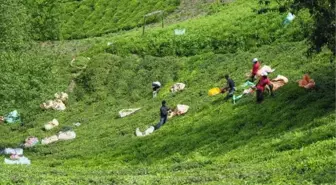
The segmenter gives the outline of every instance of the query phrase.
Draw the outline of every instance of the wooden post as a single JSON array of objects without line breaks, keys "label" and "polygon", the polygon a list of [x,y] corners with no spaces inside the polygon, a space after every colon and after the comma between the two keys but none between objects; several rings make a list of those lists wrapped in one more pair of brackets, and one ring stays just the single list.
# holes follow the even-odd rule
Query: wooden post
[{"label": "wooden post", "polygon": [[162,29],[164,26],[164,19],[163,15],[164,17],[163,12],[165,11],[159,10],[157,11],[156,11],[149,13],[145,15],[144,16],[143,31],[142,35],[146,34],[145,33],[146,18],[148,16],[156,15],[161,13],[161,15]]},{"label": "wooden post", "polygon": [[145,26],[146,22],[145,15],[144,17],[143,30],[143,34],[141,35],[144,35],[145,31]]},{"label": "wooden post", "polygon": [[161,14],[162,24],[162,29],[164,26],[164,20],[163,15],[164,17],[163,12],[163,10]]}]

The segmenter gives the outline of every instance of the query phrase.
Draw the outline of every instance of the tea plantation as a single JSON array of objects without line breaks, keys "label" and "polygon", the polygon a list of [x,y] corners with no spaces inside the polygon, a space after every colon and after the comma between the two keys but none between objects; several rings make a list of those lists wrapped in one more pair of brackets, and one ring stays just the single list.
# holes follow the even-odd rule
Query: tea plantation
[{"label": "tea plantation", "polygon": [[[2,44],[0,48],[1,116],[18,109],[23,123],[10,124],[0,123],[0,149],[19,147],[29,135],[41,139],[53,135],[64,129],[71,129],[76,132],[76,138],[68,141],[61,141],[46,145],[39,144],[31,148],[24,149],[24,155],[31,160],[31,165],[7,165],[2,162],[9,156],[0,155],[0,184],[190,184],[335,184],[336,157],[335,148],[335,66],[333,53],[324,46],[319,52],[308,55],[310,46],[308,38],[314,25],[311,13],[306,9],[295,12],[296,18],[289,24],[283,24],[288,12],[270,11],[257,14],[261,6],[256,0],[216,1],[195,1],[204,14],[192,17],[184,21],[173,21],[184,1],[171,0],[167,1],[109,0],[18,1],[7,0],[6,14],[0,13],[4,21],[0,25],[0,31],[5,30],[0,38]],[[255,95],[245,96],[234,104],[224,100],[226,93],[208,97],[208,90],[214,87],[222,87],[227,83],[223,75],[228,74],[236,82],[238,96],[244,89],[241,85],[247,81],[246,75],[252,68],[251,59],[258,57],[264,65],[268,65],[276,70],[268,76],[272,79],[279,75],[286,76],[290,82],[275,91],[275,97],[266,95],[263,103],[257,105]],[[136,137],[135,128],[143,130],[159,121],[159,111],[162,100],[166,100],[169,108],[183,103],[191,107],[185,115],[174,117],[158,130],[146,137]],[[41,110],[40,103],[53,98],[54,92],[68,92],[69,96],[65,111]],[[144,35],[141,27],[144,15],[157,10],[165,10],[165,15],[172,21],[162,29],[160,19],[150,19]],[[297,84],[304,74],[309,74],[316,83],[316,89],[304,89]],[[127,117],[119,118],[118,113],[121,109],[142,107],[139,111]],[[186,83],[186,88],[181,92],[170,94],[170,87],[177,82]],[[161,81],[162,87],[157,97],[153,99],[151,85],[153,81]],[[61,125],[46,132],[42,126],[55,117]],[[184,34],[176,35],[174,29],[186,29]],[[270,8],[279,7],[275,1],[271,1]],[[73,91],[69,90],[69,84],[76,84]],[[74,65],[69,65],[74,57]],[[73,126],[80,121],[80,126]]]}]

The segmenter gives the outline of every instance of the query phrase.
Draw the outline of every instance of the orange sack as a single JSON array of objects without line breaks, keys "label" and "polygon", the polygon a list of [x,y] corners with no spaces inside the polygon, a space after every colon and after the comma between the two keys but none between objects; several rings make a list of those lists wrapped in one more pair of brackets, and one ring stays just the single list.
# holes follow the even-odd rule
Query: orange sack
[{"label": "orange sack", "polygon": [[304,87],[306,89],[311,89],[315,87],[315,82],[314,80],[310,78],[308,74],[306,74],[302,77],[304,78],[298,81],[300,87]]},{"label": "orange sack", "polygon": [[288,78],[284,76],[280,75],[277,76],[277,77],[271,80],[271,82],[273,86],[273,91],[274,91],[285,85],[287,82],[288,84]]}]

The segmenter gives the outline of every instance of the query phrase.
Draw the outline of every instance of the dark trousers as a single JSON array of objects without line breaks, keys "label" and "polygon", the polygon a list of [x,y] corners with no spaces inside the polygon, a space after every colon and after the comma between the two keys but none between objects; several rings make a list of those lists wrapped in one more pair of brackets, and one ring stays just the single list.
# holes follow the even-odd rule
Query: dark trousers
[{"label": "dark trousers", "polygon": [[225,100],[227,100],[231,98],[231,96],[232,98],[235,91],[235,89],[233,88],[231,89],[229,89],[229,91],[226,97],[225,96]]},{"label": "dark trousers", "polygon": [[255,75],[252,74],[251,77],[251,82],[254,82],[255,79]]},{"label": "dark trousers", "polygon": [[257,103],[261,103],[264,99],[263,92],[261,90],[257,89],[256,94],[257,99]]},{"label": "dark trousers", "polygon": [[155,127],[154,126],[155,130],[159,129],[161,126],[165,124],[167,120],[167,116],[162,117],[161,115],[160,121]]},{"label": "dark trousers", "polygon": [[160,86],[153,86],[153,91],[158,91],[160,88]]}]

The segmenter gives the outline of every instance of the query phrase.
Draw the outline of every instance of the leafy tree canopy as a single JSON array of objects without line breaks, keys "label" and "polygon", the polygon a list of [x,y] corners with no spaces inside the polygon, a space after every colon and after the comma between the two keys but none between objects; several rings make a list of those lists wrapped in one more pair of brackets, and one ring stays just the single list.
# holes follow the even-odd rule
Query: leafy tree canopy
[{"label": "leafy tree canopy", "polygon": [[[310,54],[314,51],[320,52],[323,46],[327,46],[331,50],[335,57],[336,49],[335,41],[336,39],[335,35],[336,27],[335,1],[333,0],[258,0],[260,4],[264,6],[269,7],[273,1],[278,4],[277,10],[281,12],[288,11],[297,12],[303,9],[308,9],[314,21],[314,25],[313,26],[312,31],[309,37],[309,41],[311,45]],[[265,8],[262,9],[265,10]]]}]

